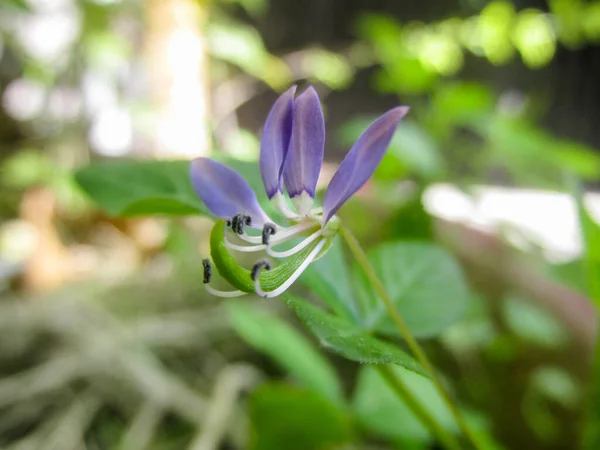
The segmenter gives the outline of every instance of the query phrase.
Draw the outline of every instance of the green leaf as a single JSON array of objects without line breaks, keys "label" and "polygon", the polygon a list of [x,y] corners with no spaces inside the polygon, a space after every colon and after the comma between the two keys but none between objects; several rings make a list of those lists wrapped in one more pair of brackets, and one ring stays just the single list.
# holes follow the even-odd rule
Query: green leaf
[{"label": "green leaf", "polygon": [[[414,242],[396,242],[382,245],[370,252],[369,259],[398,310],[415,336],[425,337],[436,336],[462,317],[466,310],[468,298],[467,286],[457,263],[446,251],[433,244]],[[364,298],[367,309],[364,321],[366,327],[370,330],[391,333],[397,332],[382,301],[359,268],[355,266],[354,277],[359,291]]]},{"label": "green leaf", "polygon": [[330,448],[338,448],[354,439],[348,418],[337,408],[312,391],[298,389],[284,385],[271,383],[263,386],[254,392],[251,396],[249,404],[249,412],[252,434],[250,449],[255,450],[322,450]]},{"label": "green leaf", "polygon": [[154,214],[176,215],[207,214],[206,209],[194,191],[189,180],[189,161],[121,161],[102,163],[89,165],[75,174],[76,181],[91,198],[104,210],[112,216],[134,216]]},{"label": "green leaf", "polygon": [[322,346],[335,352],[348,359],[362,363],[375,364],[391,363],[400,365],[413,372],[426,376],[424,369],[410,356],[395,346],[371,336],[359,327],[339,317],[333,316],[319,308],[293,295],[286,293],[283,297],[285,302],[292,308],[308,328],[319,340]]},{"label": "green leaf", "polygon": [[[432,441],[432,436],[419,420],[389,386],[386,381],[374,367],[363,367],[359,374],[352,406],[359,423],[368,431],[395,441],[426,442]],[[451,413],[430,380],[416,375],[399,367],[394,367],[397,376],[401,378],[411,392],[429,412],[441,426],[453,433],[457,432],[457,427]]]},{"label": "green leaf", "polygon": [[312,389],[336,404],[343,404],[343,396],[340,384],[334,369],[330,362],[319,353],[311,342],[295,329],[277,317],[264,314],[257,309],[241,301],[232,301],[227,304],[232,324],[236,331],[248,344],[269,356],[274,360],[305,386]]},{"label": "green leaf", "polygon": [[586,268],[588,283],[588,290],[590,297],[594,300],[597,311],[600,311],[600,225],[592,218],[585,205],[583,187],[578,183],[572,181],[573,187],[573,191],[578,211],[578,216],[583,236],[584,244],[584,261]]},{"label": "green leaf", "polygon": [[359,323],[361,319],[360,314],[359,307],[354,296],[351,281],[345,261],[343,250],[340,240],[336,239],[326,256],[311,265],[301,276],[300,281],[307,286],[325,303],[339,316],[352,322]]}]

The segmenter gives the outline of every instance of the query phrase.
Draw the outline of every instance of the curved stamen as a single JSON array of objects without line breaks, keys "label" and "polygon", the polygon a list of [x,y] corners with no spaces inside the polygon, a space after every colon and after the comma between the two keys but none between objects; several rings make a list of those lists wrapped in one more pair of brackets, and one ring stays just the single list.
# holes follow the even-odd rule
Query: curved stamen
[{"label": "curved stamen", "polygon": [[258,275],[254,281],[254,285],[256,294],[265,298],[272,298],[278,296],[290,287],[316,257],[319,253],[327,241],[327,239],[322,239],[308,255],[298,268],[294,272],[284,283],[274,290],[267,292],[263,291],[260,285],[260,281]]},{"label": "curved stamen", "polygon": [[275,225],[271,223],[268,223],[264,225],[262,232],[262,244],[267,245],[267,247],[270,243],[270,237],[275,234],[277,230]]},{"label": "curved stamen", "polygon": [[244,234],[244,226],[251,226],[252,220],[250,216],[241,214],[237,214],[232,217],[231,221],[227,221],[227,224],[231,226],[232,231],[239,235]]},{"label": "curved stamen", "polygon": [[251,280],[256,281],[260,275],[263,269],[266,270],[271,270],[271,266],[269,262],[265,260],[259,260],[253,267],[251,271]]},{"label": "curved stamen", "polygon": [[202,259],[203,271],[203,280],[204,286],[207,291],[213,295],[226,298],[237,297],[245,294],[245,292],[239,290],[231,291],[221,291],[213,288],[207,283],[210,283],[212,276],[212,267],[209,259]]},{"label": "curved stamen", "polygon": [[210,283],[212,276],[212,268],[209,259],[204,259],[202,260],[203,270],[203,284],[205,284]]},{"label": "curved stamen", "polygon": [[[270,239],[270,243],[273,244],[277,242],[282,242],[300,233],[319,225],[316,223],[307,222],[298,224],[297,224],[287,228],[279,228],[274,236]],[[247,234],[244,234],[237,236],[241,239],[247,242],[255,244],[262,244],[262,236],[248,236]]]},{"label": "curved stamen", "polygon": [[319,230],[314,233],[305,239],[294,247],[288,250],[280,252],[273,250],[271,246],[266,246],[266,252],[271,256],[277,258],[283,258],[291,256],[302,250],[307,246],[318,238],[322,235],[322,230]]}]

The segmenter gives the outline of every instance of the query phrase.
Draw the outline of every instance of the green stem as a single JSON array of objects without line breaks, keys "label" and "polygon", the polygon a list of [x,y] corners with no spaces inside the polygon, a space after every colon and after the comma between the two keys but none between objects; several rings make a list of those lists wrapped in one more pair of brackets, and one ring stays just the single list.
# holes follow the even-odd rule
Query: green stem
[{"label": "green stem", "polygon": [[448,450],[461,450],[461,446],[454,437],[443,428],[438,423],[423,406],[389,365],[377,365],[376,367],[380,374],[385,378],[389,385],[422,423],[426,427],[440,440]]},{"label": "green stem", "polygon": [[452,413],[463,434],[472,444],[475,449],[479,449],[477,441],[458,409],[445,390],[432,364],[421,347],[416,340],[409,329],[404,320],[395,307],[383,284],[378,277],[373,267],[369,261],[364,251],[355,237],[347,227],[343,226],[340,229],[340,233],[347,243],[356,260],[385,305],[400,334],[406,342],[410,350],[427,372],[429,373],[434,385],[439,392],[442,398]]}]

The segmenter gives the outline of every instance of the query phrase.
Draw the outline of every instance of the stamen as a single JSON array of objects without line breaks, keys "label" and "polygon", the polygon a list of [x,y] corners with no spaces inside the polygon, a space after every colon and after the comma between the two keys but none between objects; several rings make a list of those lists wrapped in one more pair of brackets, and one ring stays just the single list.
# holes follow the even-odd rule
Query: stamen
[{"label": "stamen", "polygon": [[269,262],[265,260],[259,260],[253,267],[251,271],[251,279],[254,281],[258,280],[259,276],[263,269],[266,270],[271,270],[271,266]]},{"label": "stamen", "polygon": [[251,217],[247,215],[237,214],[232,217],[230,223],[232,231],[241,236],[244,232],[244,226],[251,226],[252,222]]},{"label": "stamen", "polygon": [[222,291],[212,288],[210,285],[206,284],[205,289],[211,294],[218,297],[227,298],[231,298],[241,296],[247,294],[244,292],[239,290],[233,291]]},{"label": "stamen", "polygon": [[274,204],[277,209],[285,218],[290,219],[298,219],[302,217],[290,209],[285,200],[284,196],[278,192],[271,200]]},{"label": "stamen", "polygon": [[263,291],[260,285],[260,281],[258,277],[254,280],[254,285],[256,294],[265,298],[272,298],[278,296],[290,287],[316,257],[327,242],[327,239],[322,239],[309,254],[306,258],[290,277],[280,286],[274,290],[267,292]]},{"label": "stamen", "polygon": [[202,259],[203,269],[203,281],[205,289],[211,294],[220,297],[229,298],[233,297],[237,297],[245,294],[245,292],[239,290],[233,291],[221,291],[213,288],[207,283],[210,283],[212,276],[212,267],[209,259]]},{"label": "stamen", "polygon": [[275,234],[277,230],[275,225],[271,223],[266,223],[263,228],[262,233],[262,244],[268,246],[270,242],[270,237]]},{"label": "stamen", "polygon": [[320,229],[305,239],[294,247],[288,250],[280,252],[273,250],[271,246],[267,246],[266,250],[269,255],[276,258],[283,258],[291,256],[302,250],[307,246],[318,238],[322,235],[322,231]]},{"label": "stamen", "polygon": [[256,245],[239,245],[232,243],[226,239],[225,238],[225,243],[227,247],[233,250],[241,252],[253,252],[262,251],[266,250],[267,246],[262,244]]},{"label": "stamen", "polygon": [[205,284],[210,283],[212,276],[212,269],[211,264],[209,259],[204,259],[202,260],[203,270],[203,283]]},{"label": "stamen", "polygon": [[[319,225],[315,223],[306,222],[304,223],[300,223],[287,228],[279,228],[276,234],[271,238],[270,243],[274,244],[277,242],[283,242],[292,237],[300,233]],[[243,234],[238,237],[247,242],[255,244],[262,244],[262,236],[248,236],[247,234]]]}]

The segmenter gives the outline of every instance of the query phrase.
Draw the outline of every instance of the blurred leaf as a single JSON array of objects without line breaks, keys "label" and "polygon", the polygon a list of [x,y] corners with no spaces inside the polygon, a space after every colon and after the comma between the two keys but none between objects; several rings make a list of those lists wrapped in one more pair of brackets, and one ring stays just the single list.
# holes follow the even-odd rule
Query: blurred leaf
[{"label": "blurred leaf", "polygon": [[92,164],[75,173],[76,180],[88,195],[103,209],[109,214],[115,216],[134,216],[155,214],[176,215],[207,214],[206,209],[194,191],[189,180],[189,161],[120,161]]},{"label": "blurred leaf", "polygon": [[435,90],[432,102],[432,112],[440,121],[444,121],[451,125],[460,124],[473,120],[477,120],[481,114],[487,114],[493,111],[494,105],[494,97],[489,87],[483,84],[463,82],[443,83]]},{"label": "blurred leaf", "polygon": [[264,15],[268,9],[268,0],[219,0],[224,3],[238,4],[243,8],[251,15],[255,17],[259,17]]},{"label": "blurred leaf", "polygon": [[5,160],[2,165],[3,180],[8,186],[16,188],[27,188],[36,185],[50,185],[66,175],[58,164],[51,159],[48,155],[36,150],[24,148],[20,150]]},{"label": "blurred leaf", "polygon": [[576,260],[566,263],[549,265],[546,272],[554,279],[578,291],[583,294],[587,294],[588,288],[587,279],[584,265],[582,260]]},{"label": "blurred leaf", "polygon": [[543,366],[536,369],[531,378],[531,383],[532,387],[540,392],[548,398],[559,403],[566,408],[573,410],[580,404],[580,400],[581,390],[578,384],[568,372],[561,367]]},{"label": "blurred leaf", "polygon": [[340,240],[337,238],[334,244],[327,253],[325,257],[310,265],[308,269],[302,274],[300,281],[311,289],[325,303],[339,316],[354,323],[360,323],[360,317],[359,307],[354,296],[351,281],[345,260],[342,246]]},{"label": "blurred leaf", "polygon": [[[369,367],[362,367],[359,375],[353,400],[353,409],[360,424],[367,430],[377,435],[385,437],[394,441],[431,442],[432,438],[429,432],[398,397],[375,368]],[[430,413],[442,427],[454,434],[458,431],[451,413],[430,380],[416,375],[399,367],[393,367],[396,373],[402,380],[410,391]]]},{"label": "blurred leaf", "polygon": [[319,353],[308,339],[287,323],[276,317],[267,315],[241,301],[230,301],[228,305],[229,314],[234,328],[237,332],[248,344],[272,358],[305,386],[317,392],[334,403],[339,404],[343,403],[342,391],[335,370],[328,360]]},{"label": "blurred leaf", "polygon": [[487,121],[481,121],[474,126],[491,145],[491,162],[507,167],[518,176],[520,181],[533,181],[547,185],[550,179],[555,184],[562,184],[562,175],[566,171],[585,179],[596,179],[600,173],[600,156],[595,153],[593,149],[573,142],[559,140],[520,117],[511,117],[499,116]]},{"label": "blurred leaf", "polygon": [[433,221],[431,217],[424,207],[422,199],[422,195],[413,195],[410,199],[394,212],[387,222],[387,227],[386,240],[411,240],[434,241]]},{"label": "blurred leaf", "polygon": [[588,286],[588,293],[595,303],[597,311],[600,311],[600,225],[592,218],[585,205],[584,200],[584,192],[582,186],[577,182],[572,180],[572,191],[576,202],[578,213],[578,217],[583,237],[584,247],[584,262],[586,267]]},{"label": "blurred leaf", "polygon": [[238,23],[230,23],[226,24],[211,22],[208,31],[209,50],[213,56],[235,65],[247,73],[261,79],[275,89],[281,89],[291,81],[291,72],[285,63],[272,55],[267,51],[260,35],[254,28]]},{"label": "blurred leaf", "polygon": [[341,411],[312,391],[298,389],[284,385],[271,383],[263,386],[254,392],[251,396],[249,404],[249,412],[252,434],[250,449],[255,450],[323,450],[329,448],[337,448],[352,441],[353,435],[349,420]]},{"label": "blurred leaf", "polygon": [[309,77],[313,78],[329,87],[333,89],[342,89],[347,87],[352,80],[354,74],[353,69],[346,59],[342,55],[322,49],[313,49],[308,52],[303,61],[303,65]]},{"label": "blurred leaf", "polygon": [[[433,244],[413,242],[396,242],[382,245],[369,252],[369,259],[398,310],[405,320],[412,333],[420,337],[436,336],[463,316],[467,308],[468,296],[467,286],[457,263],[445,250]],[[360,269],[355,266],[354,271],[357,290],[364,298],[367,306],[364,323],[368,329],[391,333],[397,333],[383,303]]]},{"label": "blurred leaf", "polygon": [[507,297],[503,304],[504,315],[508,326],[515,334],[525,340],[543,347],[558,348],[568,343],[568,335],[559,321],[552,316],[549,312],[533,304],[528,300],[517,297]]},{"label": "blurred leaf", "polygon": [[400,365],[411,371],[423,375],[427,374],[413,358],[395,346],[373,337],[357,326],[341,318],[333,316],[319,308],[301,299],[290,294],[284,294],[284,300],[296,313],[308,328],[319,340],[321,345],[339,354],[348,359],[362,363],[371,364],[378,364],[391,363]]},{"label": "blurred leaf", "polygon": [[31,7],[26,0],[4,0],[0,5],[0,9],[6,7],[8,11],[11,8],[19,12],[30,12],[32,11]]}]

